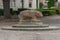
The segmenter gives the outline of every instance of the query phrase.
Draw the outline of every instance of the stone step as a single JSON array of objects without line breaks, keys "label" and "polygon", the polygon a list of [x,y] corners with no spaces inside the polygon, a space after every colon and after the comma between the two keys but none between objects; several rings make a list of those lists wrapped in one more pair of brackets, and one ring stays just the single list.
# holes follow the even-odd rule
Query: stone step
[{"label": "stone step", "polygon": [[49,24],[30,24],[32,25],[28,24],[16,24],[11,27],[18,28],[40,28],[43,27],[41,28],[45,27],[49,27]]},{"label": "stone step", "polygon": [[46,30],[55,30],[60,29],[60,27],[50,26],[49,27],[37,28],[18,28],[8,27],[4,27],[0,29],[7,30],[15,30],[26,31],[35,31]]}]

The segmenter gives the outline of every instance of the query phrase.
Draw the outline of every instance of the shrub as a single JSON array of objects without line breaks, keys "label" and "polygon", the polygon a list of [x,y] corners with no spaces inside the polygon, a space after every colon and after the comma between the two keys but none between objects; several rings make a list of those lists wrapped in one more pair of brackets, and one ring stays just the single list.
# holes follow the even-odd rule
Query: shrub
[{"label": "shrub", "polygon": [[12,10],[11,15],[18,15],[18,11],[13,11]]},{"label": "shrub", "polygon": [[[18,9],[18,11],[14,11],[11,7],[10,10],[11,15],[16,15],[14,14],[18,15],[21,11],[28,10],[26,9]],[[4,9],[0,9],[0,16],[3,16],[4,14]]]},{"label": "shrub", "polygon": [[42,12],[43,9],[36,9],[36,11]]},{"label": "shrub", "polygon": [[48,8],[53,7],[55,6],[55,2],[57,1],[53,0],[48,0],[48,1],[47,5],[48,3]]},{"label": "shrub", "polygon": [[56,13],[59,14],[60,14],[60,9],[56,10]]},{"label": "shrub", "polygon": [[25,8],[26,9],[20,9],[19,7],[18,12],[19,14],[20,12],[26,10],[30,10]]},{"label": "shrub", "polygon": [[39,8],[42,8],[43,7],[43,3],[39,3]]},{"label": "shrub", "polygon": [[45,10],[41,11],[46,13],[45,16],[48,16],[53,15],[57,12],[54,10]]},{"label": "shrub", "polygon": [[11,9],[10,10],[11,15],[18,15],[18,11],[13,11],[15,10]]},{"label": "shrub", "polygon": [[53,15],[57,13],[55,12],[57,11],[53,10],[48,11],[50,12],[50,15]]},{"label": "shrub", "polygon": [[49,11],[47,11],[43,10],[42,12],[43,16],[50,16],[50,15]]},{"label": "shrub", "polygon": [[4,10],[2,9],[0,9],[0,16],[3,16],[4,14]]},{"label": "shrub", "polygon": [[28,10],[26,9],[20,9],[20,8],[16,11],[15,11],[12,9],[10,9],[11,16],[12,15],[18,15],[21,11]]},{"label": "shrub", "polygon": [[13,12],[13,11],[12,7],[10,10],[11,16]]},{"label": "shrub", "polygon": [[55,14],[56,12],[56,10],[54,9],[36,9],[41,12],[43,12],[41,13],[45,16],[50,16]]}]

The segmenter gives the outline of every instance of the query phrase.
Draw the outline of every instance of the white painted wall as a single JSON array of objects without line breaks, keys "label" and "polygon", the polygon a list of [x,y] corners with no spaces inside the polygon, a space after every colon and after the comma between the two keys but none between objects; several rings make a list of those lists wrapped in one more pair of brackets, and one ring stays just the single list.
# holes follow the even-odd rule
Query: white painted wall
[{"label": "white painted wall", "polygon": [[[15,6],[13,1],[14,0],[10,0],[10,8],[13,8],[11,9],[16,10],[16,7],[15,9],[16,5]],[[15,3],[16,3],[16,2],[15,1]]]},{"label": "white painted wall", "polygon": [[29,3],[29,0],[24,0],[24,8],[29,8],[29,4],[28,6]]},{"label": "white painted wall", "polygon": [[60,2],[60,0],[57,1]]},{"label": "white painted wall", "polygon": [[[12,0],[10,0],[10,8],[13,8],[13,10],[17,10],[18,8],[22,8],[22,5],[21,0],[15,0],[15,4],[14,6],[14,1]],[[32,0],[32,7],[30,8],[29,5],[29,0],[24,0],[24,8],[26,8],[31,9],[36,9],[37,8],[36,4],[36,0]],[[0,0],[0,8],[3,8],[3,4],[2,0]],[[37,2],[39,3],[39,1]],[[39,4],[37,5],[39,6]],[[2,5],[2,6],[1,7],[1,5]]]},{"label": "white painted wall", "polygon": [[[25,8],[32,9],[36,9],[37,8],[36,5],[36,0],[32,0],[32,7],[30,8],[29,5],[29,0],[24,0],[24,8]],[[21,8],[22,5],[21,4],[18,0],[18,2],[17,4],[17,0],[16,0],[16,4],[18,8]],[[37,2],[39,3],[39,1]],[[39,6],[39,4],[37,5]],[[20,4],[21,6],[19,6]]]},{"label": "white painted wall", "polygon": [[32,9],[36,9],[37,8],[36,4],[36,0],[33,0],[32,5]]},{"label": "white painted wall", "polygon": [[16,0],[16,6],[18,8],[22,8],[22,5],[21,0],[17,0],[19,1]]},{"label": "white painted wall", "polygon": [[24,8],[25,8],[32,9],[36,9],[36,0],[32,0],[32,7],[30,8],[29,5],[29,0],[24,0]]},{"label": "white painted wall", "polygon": [[0,9],[3,9],[3,2],[4,1],[0,0]]},{"label": "white painted wall", "polygon": [[[38,8],[36,6],[36,0],[32,0],[32,7],[30,8],[29,5],[29,0],[24,0],[24,8],[30,9],[34,9]],[[19,1],[15,0],[16,2],[15,1],[16,5],[16,6],[12,8],[15,10],[19,9],[17,8],[22,8],[22,7],[21,3],[22,5],[21,0],[17,0]],[[39,1],[37,2],[39,3]],[[37,5],[39,6],[39,4]],[[13,2],[13,4],[14,4],[14,3]]]}]

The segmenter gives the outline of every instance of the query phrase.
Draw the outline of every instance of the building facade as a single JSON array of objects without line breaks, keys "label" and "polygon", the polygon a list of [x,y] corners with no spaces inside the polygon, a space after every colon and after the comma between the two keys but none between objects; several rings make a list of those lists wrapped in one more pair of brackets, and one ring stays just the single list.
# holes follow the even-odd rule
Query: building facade
[{"label": "building facade", "polygon": [[[17,0],[19,1],[15,0],[10,0],[10,8],[12,8],[14,10],[18,10],[20,8],[24,8],[31,9],[35,9],[39,8],[39,0]],[[3,9],[3,2],[4,1],[0,0],[0,9]]]},{"label": "building facade", "polygon": [[42,9],[43,8],[47,8],[48,6],[47,2],[48,4],[48,0],[40,0],[40,3],[44,4],[43,5]]},{"label": "building facade", "polygon": [[[12,8],[14,10],[18,10],[20,8],[24,8],[31,9],[35,9],[40,8],[40,4],[38,3],[42,3],[43,5],[42,9],[43,8],[48,7],[48,3],[47,5],[48,1],[49,0],[17,0],[19,1],[15,0],[10,0],[10,8]],[[3,9],[3,2],[4,1],[0,0],[0,9]],[[55,3],[56,6],[60,6],[60,0],[56,0],[58,1]]]},{"label": "building facade", "polygon": [[56,5],[56,6],[60,6],[60,0],[57,0]]},{"label": "building facade", "polygon": [[47,5],[48,0],[40,0],[40,1],[43,5]]},{"label": "building facade", "polygon": [[[43,5],[43,7],[48,7],[48,4],[49,0],[40,0],[40,3],[44,4]],[[59,7],[60,5],[60,0],[55,0],[56,2],[55,3],[55,7]]]}]

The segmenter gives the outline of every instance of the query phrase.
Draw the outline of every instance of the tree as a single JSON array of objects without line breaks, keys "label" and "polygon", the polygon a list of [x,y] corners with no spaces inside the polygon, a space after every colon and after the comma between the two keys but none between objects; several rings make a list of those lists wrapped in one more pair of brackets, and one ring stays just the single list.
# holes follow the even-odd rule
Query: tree
[{"label": "tree", "polygon": [[43,7],[43,3],[39,3],[39,8],[42,8]]},{"label": "tree", "polygon": [[3,4],[4,10],[4,17],[7,18],[11,18],[10,9],[10,0],[3,0]]},{"label": "tree", "polygon": [[55,6],[55,0],[48,0],[48,8]]}]

